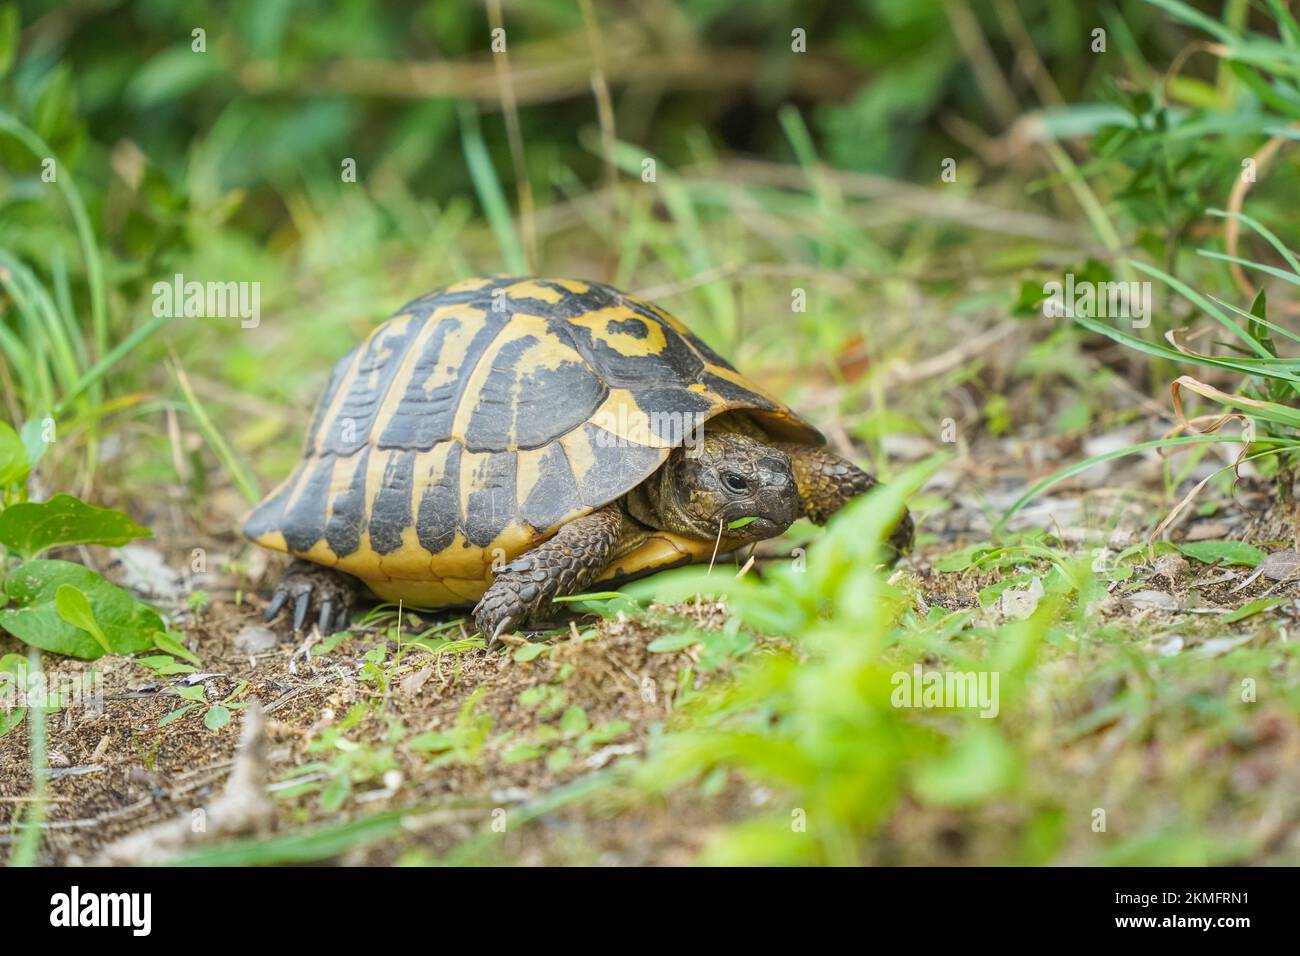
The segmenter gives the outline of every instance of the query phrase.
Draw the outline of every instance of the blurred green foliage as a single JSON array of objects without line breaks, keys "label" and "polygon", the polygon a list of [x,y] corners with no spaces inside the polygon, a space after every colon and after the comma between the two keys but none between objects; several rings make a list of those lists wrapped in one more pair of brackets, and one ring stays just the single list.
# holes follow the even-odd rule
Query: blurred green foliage
[{"label": "blurred green foliage", "polygon": [[[363,183],[401,182],[410,199],[445,207],[474,192],[462,154],[458,100],[472,99],[491,115],[483,130],[498,170],[510,168],[483,5],[471,3],[292,2],[288,0],[88,2],[26,3],[4,8],[10,38],[21,23],[24,41],[6,83],[4,103],[45,141],[77,180],[119,263],[115,278],[146,277],[191,249],[245,268],[285,229],[299,229],[297,197],[346,209],[338,168],[343,158],[355,159]],[[855,3],[712,0],[597,5],[620,133],[674,167],[699,160],[702,132],[715,150],[791,159],[775,110],[784,102],[806,111],[824,158],[839,168],[889,172],[910,178],[965,150],[946,133],[946,117],[986,130],[1000,121],[970,71],[942,0],[859,0]],[[589,137],[596,117],[586,80],[591,48],[577,3],[545,0],[505,8],[509,55],[530,80],[517,82],[528,175],[542,206],[579,184],[599,181],[601,160]],[[1034,0],[1014,7],[1066,99],[1087,98],[1100,74],[1084,40],[1093,17],[1077,5]],[[37,257],[65,238],[24,175],[35,169],[33,157],[4,142],[4,244]],[[993,57],[1009,63],[1016,47],[999,4],[978,4],[972,15],[983,26]],[[214,252],[204,232],[225,224],[246,237],[246,249]],[[1121,3],[1128,31],[1141,36],[1154,17],[1140,3]],[[365,228],[403,236],[400,210],[387,209]],[[806,30],[808,53],[791,54],[791,30]],[[203,30],[204,52],[194,52],[195,30]]]},{"label": "blurred green foliage", "polygon": [[[509,4],[503,10],[528,190],[536,205],[540,245],[534,255],[522,219],[487,8],[475,3],[81,1],[0,5],[0,188],[0,248],[17,264],[13,304],[0,321],[7,359],[25,372],[6,409],[17,418],[70,417],[93,434],[104,415],[146,416],[174,410],[236,430],[230,443],[271,475],[284,472],[297,439],[248,401],[234,422],[222,408],[232,395],[255,396],[279,408],[309,404],[331,362],[371,325],[415,294],[465,274],[519,269],[604,277],[631,288],[774,260],[854,284],[866,275],[926,267],[927,250],[951,240],[949,231],[906,221],[887,245],[864,202],[821,176],[822,165],[933,183],[943,159],[997,146],[996,131],[1017,119],[994,100],[970,50],[984,46],[995,62],[1012,64],[1031,42],[1068,101],[1101,97],[1112,60],[1093,55],[1086,40],[1093,20],[1124,25],[1124,62],[1171,45],[1155,9],[1135,0],[1090,12],[1048,0],[967,4],[927,0],[859,0],[854,3],[703,0],[595,4],[594,33],[570,0]],[[789,348],[784,324],[740,320],[789,301],[790,277],[777,273],[771,281],[709,280],[669,305],[741,364],[748,349]],[[264,328],[238,336],[217,321],[147,331],[152,284],[178,273],[192,279],[261,282]],[[817,362],[870,333],[864,309],[827,287],[800,321],[801,363]],[[620,191],[606,205],[591,202],[606,176],[591,75],[597,65],[611,91]],[[721,164],[748,156],[804,171],[805,181],[737,183]],[[133,461],[142,485],[169,472],[161,449]],[[162,379],[170,353],[194,374],[196,395]],[[860,427],[864,437],[899,419],[878,408]],[[648,155],[659,163],[658,183],[643,189],[641,166]],[[110,369],[96,366],[125,341],[132,356]],[[136,393],[125,406],[104,404],[104,375],[117,394]],[[1006,75],[1009,97],[1030,100],[1023,78]],[[239,475],[248,469],[220,447],[221,465]],[[56,190],[41,176],[51,160],[59,174]],[[795,31],[803,31],[807,52],[794,52]],[[355,160],[356,183],[341,174]]]}]

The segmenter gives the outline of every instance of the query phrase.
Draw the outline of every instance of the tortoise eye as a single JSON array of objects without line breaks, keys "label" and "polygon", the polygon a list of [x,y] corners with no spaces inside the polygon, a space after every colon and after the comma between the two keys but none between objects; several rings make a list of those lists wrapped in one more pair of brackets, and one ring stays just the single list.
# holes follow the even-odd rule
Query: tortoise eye
[{"label": "tortoise eye", "polygon": [[739,494],[747,492],[749,489],[748,483],[740,476],[732,472],[724,472],[721,477],[724,485],[729,491]]}]

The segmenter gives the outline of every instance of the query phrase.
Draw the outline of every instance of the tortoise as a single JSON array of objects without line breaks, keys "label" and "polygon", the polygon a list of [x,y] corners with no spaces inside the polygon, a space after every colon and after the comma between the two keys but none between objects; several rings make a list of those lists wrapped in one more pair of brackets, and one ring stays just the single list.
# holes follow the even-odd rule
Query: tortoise
[{"label": "tortoise", "polygon": [[[822,524],[846,502],[877,484],[873,477],[826,449],[823,435],[762,387],[747,379],[665,310],[608,286],[583,279],[471,278],[412,300],[337,363],[314,413],[300,464],[247,518],[244,535],[263,546],[294,556],[265,611],[268,622],[292,601],[292,627],[301,630],[313,609],[321,631],[344,626],[362,583],[378,598],[426,608],[473,606],[474,623],[489,642],[543,617],[553,598],[715,556],[781,533],[801,515]],[[895,555],[911,547],[912,521],[905,511],[889,541]]]}]

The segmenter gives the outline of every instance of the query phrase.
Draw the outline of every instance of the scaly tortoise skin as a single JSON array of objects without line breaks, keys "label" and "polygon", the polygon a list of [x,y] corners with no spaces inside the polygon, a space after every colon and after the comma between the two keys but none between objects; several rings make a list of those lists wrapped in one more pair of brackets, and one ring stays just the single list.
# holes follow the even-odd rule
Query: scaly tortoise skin
[{"label": "scaly tortoise skin", "polygon": [[[267,611],[270,619],[292,600],[295,631],[301,628],[314,601],[322,630],[344,624],[357,579],[382,600],[429,608],[474,604],[477,626],[493,639],[539,615],[556,595],[577,593],[597,580],[619,580],[694,561],[779,533],[801,514],[822,523],[848,499],[874,485],[874,478],[825,450],[823,436],[776,398],[753,384],[664,310],[601,284],[577,279],[474,278],[412,300],[337,364],[315,412],[300,464],[249,516],[243,532],[259,545],[296,556]],[[911,521],[905,514],[892,539],[897,551],[911,546]],[[757,520],[733,529],[734,516]]]}]

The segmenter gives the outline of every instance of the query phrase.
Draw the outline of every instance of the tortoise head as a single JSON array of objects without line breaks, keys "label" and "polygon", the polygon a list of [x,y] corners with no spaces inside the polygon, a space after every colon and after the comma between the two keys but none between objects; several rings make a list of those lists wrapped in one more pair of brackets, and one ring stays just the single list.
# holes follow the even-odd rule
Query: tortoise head
[{"label": "tortoise head", "polygon": [[729,548],[782,534],[800,515],[801,505],[788,454],[755,438],[736,433],[724,432],[706,435],[691,448],[676,448],[662,469],[657,496],[658,515],[666,530],[701,540],[714,540],[721,533]]}]

